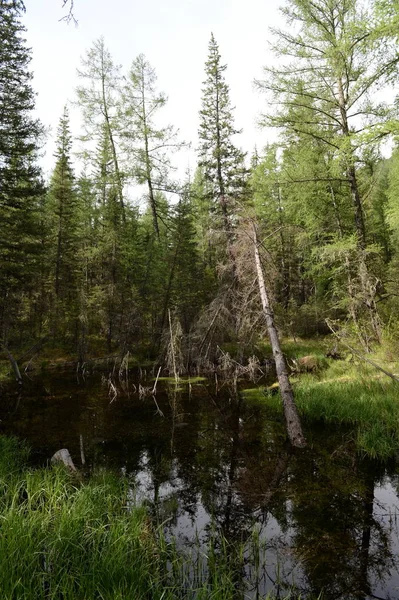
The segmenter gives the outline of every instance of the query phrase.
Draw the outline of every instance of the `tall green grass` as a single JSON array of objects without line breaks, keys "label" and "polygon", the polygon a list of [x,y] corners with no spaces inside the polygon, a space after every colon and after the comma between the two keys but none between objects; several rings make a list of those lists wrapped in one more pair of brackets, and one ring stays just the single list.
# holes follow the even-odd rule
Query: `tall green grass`
[{"label": "tall green grass", "polygon": [[[325,370],[312,374],[301,374],[292,378],[297,406],[305,423],[323,422],[338,425],[351,426],[359,451],[372,458],[385,460],[399,452],[399,384],[382,375],[371,366],[364,363],[353,364],[343,361],[329,361]],[[280,395],[269,394],[266,388],[253,391],[247,389],[244,393],[262,400],[275,412],[282,412]]]},{"label": "tall green grass", "polygon": [[386,459],[399,451],[399,383],[376,380],[338,381],[314,382],[307,376],[297,384],[295,388],[297,404],[300,411],[308,421],[321,420],[328,423],[353,425],[359,450],[372,458]]},{"label": "tall green grass", "polygon": [[[63,467],[35,470],[23,470],[26,448],[20,449],[16,441],[0,438],[1,442],[0,547],[0,582],[1,598],[5,600],[35,599],[120,598],[163,598],[162,573],[159,549],[156,544],[146,512],[141,508],[127,509],[127,482],[106,473],[99,473],[83,486]],[[11,468],[7,470],[7,457]]]},{"label": "tall green grass", "polygon": [[99,472],[84,484],[63,467],[33,470],[27,468],[28,448],[15,439],[0,437],[0,600],[173,600],[177,599],[214,600],[237,600],[244,597],[237,579],[237,548],[232,561],[231,548],[222,537],[210,544],[207,549],[198,548],[197,559],[191,562],[187,555],[177,550],[173,541],[167,541],[161,527],[155,528],[145,508],[132,505],[128,481],[106,472]]}]

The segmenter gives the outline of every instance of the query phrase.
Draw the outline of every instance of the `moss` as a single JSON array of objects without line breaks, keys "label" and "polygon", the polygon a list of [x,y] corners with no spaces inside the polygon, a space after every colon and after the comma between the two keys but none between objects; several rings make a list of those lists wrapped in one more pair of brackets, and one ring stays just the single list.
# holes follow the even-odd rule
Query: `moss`
[{"label": "moss", "polygon": [[[186,385],[200,383],[207,381],[206,377],[195,376],[197,377],[181,377],[177,380],[173,377],[160,377],[159,376],[158,381],[167,382],[165,383],[172,385],[170,384]],[[153,378],[154,382],[156,378]]]},{"label": "moss", "polygon": [[4,360],[0,361],[0,382],[4,382],[10,379],[11,374],[10,371],[10,363],[7,361],[2,361]]}]

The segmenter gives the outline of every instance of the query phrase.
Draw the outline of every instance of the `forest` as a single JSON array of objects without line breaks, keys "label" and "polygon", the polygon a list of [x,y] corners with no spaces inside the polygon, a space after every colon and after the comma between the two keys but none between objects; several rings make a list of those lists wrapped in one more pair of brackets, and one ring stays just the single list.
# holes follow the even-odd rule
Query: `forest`
[{"label": "forest", "polygon": [[[398,487],[399,417],[397,390],[399,379],[399,0],[284,0],[280,9],[286,25],[271,32],[274,57],[254,84],[264,103],[259,125],[270,135],[266,147],[243,152],[229,89],[229,72],[215,34],[210,33],[202,83],[197,81],[202,109],[191,117],[199,124],[195,168],[178,177],[177,157],[192,150],[192,140],[180,139],[179,124],[164,121],[168,90],[159,89],[156,69],[142,53],[132,58],[128,71],[117,65],[103,37],[91,42],[77,69],[78,82],[60,115],[51,175],[46,179],[40,166],[49,133],[35,115],[36,96],[24,21],[25,5],[21,0],[0,0],[0,393],[0,456],[1,522],[0,557],[7,567],[0,576],[0,591],[5,599],[208,599],[284,598],[318,600],[374,598],[398,588],[382,576],[397,563],[388,540],[399,538],[396,513],[386,521],[376,515],[374,501],[383,485],[388,496]],[[300,577],[280,575],[278,547],[275,582],[261,582],[270,548],[261,531],[271,514],[301,568]],[[198,552],[188,563],[173,535],[201,513],[206,515],[207,551],[197,530],[192,536]],[[44,467],[51,454],[68,443],[73,468]],[[60,2],[67,10],[65,28],[78,18],[79,2]],[[135,498],[144,472],[152,482],[142,505]],[[72,133],[70,107],[80,115],[80,131]]]},{"label": "forest", "polygon": [[[1,241],[0,318],[2,346],[16,355],[39,342],[63,350],[84,363],[87,357],[126,352],[153,359],[162,356],[169,330],[168,314],[180,339],[182,367],[215,359],[215,346],[231,342],[246,356],[265,332],[253,257],[253,226],[257,228],[264,270],[279,328],[284,336],[310,336],[329,332],[328,322],[349,332],[365,352],[396,333],[399,208],[398,204],[397,99],[394,92],[397,81],[397,4],[377,1],[365,7],[353,0],[338,2],[288,2],[283,11],[288,23],[295,23],[296,32],[273,31],[276,65],[264,67],[264,78],[255,83],[266,98],[262,126],[279,130],[278,141],[247,156],[241,151],[227,84],[228,75],[215,38],[211,36],[202,89],[202,107],[198,118],[198,167],[181,182],[174,179],[173,154],[184,146],[173,125],[161,122],[166,95],[157,89],[156,69],[141,54],[125,75],[115,65],[104,39],[95,40],[78,68],[79,84],[75,100],[81,112],[83,127],[78,140],[72,140],[67,106],[60,118],[51,180],[43,181],[37,158],[44,143],[43,125],[32,117],[35,99],[29,68],[30,52],[24,45],[22,9],[18,2],[1,3]],[[73,163],[78,152],[79,170]]]}]

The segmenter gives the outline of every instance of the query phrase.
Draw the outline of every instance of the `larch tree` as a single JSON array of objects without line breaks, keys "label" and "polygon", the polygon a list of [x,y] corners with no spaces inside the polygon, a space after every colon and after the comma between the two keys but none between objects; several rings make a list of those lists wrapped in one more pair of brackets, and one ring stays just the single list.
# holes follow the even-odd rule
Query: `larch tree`
[{"label": "larch tree", "polygon": [[23,7],[22,2],[2,0],[0,4],[0,218],[1,226],[0,249],[0,340],[7,344],[11,331],[21,317],[20,304],[24,294],[34,294],[35,271],[39,268],[41,247],[40,242],[40,221],[39,214],[42,196],[44,191],[40,170],[36,162],[42,130],[41,124],[34,117],[35,96],[31,85],[32,75],[29,70],[30,52],[27,48],[24,37],[25,29],[20,20]]},{"label": "larch tree", "polygon": [[154,231],[158,239],[160,235],[159,219],[162,215],[157,200],[157,192],[175,192],[176,185],[170,179],[171,163],[170,157],[171,153],[181,148],[183,144],[178,141],[177,132],[172,125],[161,126],[157,125],[158,112],[166,105],[167,97],[162,92],[158,92],[156,86],[157,77],[155,71],[142,53],[133,62],[121,94],[120,110],[121,122],[121,137],[129,166],[129,173],[136,184],[145,185],[147,189],[147,202],[152,214]]},{"label": "larch tree", "polygon": [[[274,48],[276,55],[288,57],[288,61],[275,67],[265,67],[266,80],[258,82],[260,88],[271,92],[272,102],[278,109],[265,115],[264,123],[269,126],[290,129],[298,134],[311,136],[322,141],[327,149],[332,149],[347,180],[353,206],[355,228],[360,246],[364,248],[366,244],[366,232],[363,207],[357,180],[356,163],[364,145],[378,141],[380,137],[380,127],[393,113],[387,103],[372,101],[372,94],[391,81],[393,73],[397,71],[399,53],[391,48],[389,36],[382,36],[371,11],[366,9],[359,0],[287,0],[282,12],[290,24],[294,24],[294,33],[283,30],[273,30],[276,40]],[[386,51],[385,58],[379,49],[382,45]],[[303,108],[309,113],[304,120]]]},{"label": "larch tree", "polygon": [[90,145],[93,141],[100,142],[105,134],[109,145],[113,169],[114,184],[124,219],[124,178],[120,162],[120,156],[118,144],[117,106],[120,74],[118,67],[114,63],[103,38],[98,38],[82,59],[82,66],[77,72],[82,84],[77,87],[77,103],[82,112],[84,133],[80,140]]},{"label": "larch tree", "polygon": [[380,326],[375,302],[376,282],[367,263],[367,250],[368,236],[363,197],[359,183],[359,163],[366,148],[377,144],[387,133],[386,127],[393,115],[393,107],[378,101],[378,90],[391,83],[399,62],[399,54],[392,41],[392,32],[383,29],[373,11],[373,3],[366,5],[358,0],[287,0],[282,12],[290,26],[290,30],[274,30],[275,41],[274,50],[280,58],[278,65],[265,68],[266,79],[258,83],[260,88],[269,92],[270,108],[263,119],[265,125],[290,131],[297,136],[307,136],[322,143],[321,151],[333,158],[335,175],[346,180],[347,191],[352,203],[353,232],[356,236],[358,260],[358,277],[362,290],[363,303],[369,316],[369,321],[375,336],[380,339]]}]

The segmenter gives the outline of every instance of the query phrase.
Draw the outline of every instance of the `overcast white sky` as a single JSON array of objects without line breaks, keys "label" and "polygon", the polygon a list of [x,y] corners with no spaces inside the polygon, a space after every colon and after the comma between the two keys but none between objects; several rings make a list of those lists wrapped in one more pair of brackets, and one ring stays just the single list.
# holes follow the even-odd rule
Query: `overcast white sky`
[{"label": "overcast white sky", "polygon": [[[227,64],[226,78],[235,110],[236,127],[244,129],[237,143],[247,151],[251,151],[256,143],[261,148],[267,140],[267,134],[255,125],[265,99],[253,89],[253,78],[261,76],[262,68],[271,58],[268,48],[269,28],[279,22],[278,7],[283,0],[168,0],[75,0],[75,13],[79,23],[78,27],[58,21],[62,15],[62,0],[27,0],[24,21],[27,28],[27,41],[33,52],[34,87],[37,93],[37,110],[42,122],[54,132],[66,101],[74,99],[74,90],[77,84],[76,71],[81,57],[97,38],[103,35],[115,62],[127,70],[135,57],[143,52],[157,72],[159,87],[169,98],[164,124],[171,123],[180,129],[182,138],[196,145],[202,82],[204,78],[204,64],[207,57],[210,34],[213,32],[220,48],[223,62]],[[46,172],[53,167],[53,145],[50,138],[44,165]],[[188,156],[181,160],[195,168],[193,155]],[[73,122],[76,135],[77,118]]]}]

